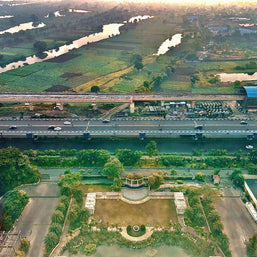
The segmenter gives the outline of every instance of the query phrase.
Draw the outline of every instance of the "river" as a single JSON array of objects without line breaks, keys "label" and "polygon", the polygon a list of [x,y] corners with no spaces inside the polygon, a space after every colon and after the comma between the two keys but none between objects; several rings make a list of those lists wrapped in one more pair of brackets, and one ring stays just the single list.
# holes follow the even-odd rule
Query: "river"
[{"label": "river", "polygon": [[181,43],[182,38],[182,34],[177,34],[173,35],[171,39],[168,39],[163,42],[159,48],[157,52],[158,53],[152,54],[157,56],[161,55],[166,54],[164,53],[168,52],[171,47],[175,47]]},{"label": "river", "polygon": [[[0,35],[3,34],[8,33],[12,33],[10,34],[16,33],[23,30],[23,31],[25,30],[36,29],[40,28],[45,27],[45,24],[43,23],[41,23],[37,26],[33,26],[33,22],[29,22],[27,23],[23,23],[19,25],[3,31],[0,31]],[[3,17],[5,16],[0,16]]]},{"label": "river", "polygon": [[[40,138],[36,141],[24,138],[4,138],[0,139],[0,148],[5,148],[11,146],[17,147],[21,150],[36,149],[43,151],[49,149],[76,149],[80,150],[85,149],[105,149],[113,153],[118,149],[125,149],[125,148],[133,150],[145,151],[146,145],[152,140],[156,141],[158,148],[161,153],[187,153],[191,154],[193,150],[198,150],[209,151],[212,149],[226,149],[228,152],[233,153],[241,149],[244,152],[248,152],[244,147],[250,143],[244,138],[206,138],[198,140],[193,140],[192,137],[176,138],[147,138],[144,140],[140,140],[137,138],[94,138],[90,140],[85,139],[81,138]],[[254,139],[251,143],[256,149],[257,143]]]},{"label": "river", "polygon": [[[92,34],[73,41],[71,44],[67,45],[60,46],[57,50],[55,49],[50,50],[43,52],[47,54],[47,56],[43,59],[39,58],[35,55],[27,57],[25,61],[20,61],[11,63],[7,65],[3,68],[0,67],[0,73],[5,72],[9,70],[24,66],[24,64],[33,64],[39,62],[45,61],[62,55],[65,54],[74,49],[79,48],[89,43],[101,41],[101,40],[106,39],[110,37],[116,36],[120,34],[119,28],[125,24],[126,22],[122,23],[115,23],[111,24],[103,25],[103,31],[101,32]],[[138,22],[141,20],[150,19],[148,18],[153,18],[153,16],[145,15],[143,16],[138,16],[130,18],[128,22]],[[3,30],[0,34],[2,33],[8,32]],[[15,28],[16,27],[9,29],[9,31]],[[32,27],[32,22],[31,25]]]}]

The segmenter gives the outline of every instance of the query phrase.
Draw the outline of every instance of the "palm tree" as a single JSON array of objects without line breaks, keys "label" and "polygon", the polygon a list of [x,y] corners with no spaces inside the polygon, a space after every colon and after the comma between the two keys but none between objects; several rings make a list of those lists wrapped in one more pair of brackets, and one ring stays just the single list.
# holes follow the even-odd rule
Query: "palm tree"
[{"label": "palm tree", "polygon": [[58,236],[60,236],[62,232],[62,226],[60,224],[56,223],[52,223],[49,229],[49,231],[54,233]]},{"label": "palm tree", "polygon": [[52,222],[55,223],[62,223],[64,220],[64,214],[58,210],[57,210],[53,213],[52,218]]},{"label": "palm tree", "polygon": [[55,233],[51,232],[49,232],[46,236],[44,240],[45,246],[46,244],[47,251],[50,251],[58,242],[58,237]]}]

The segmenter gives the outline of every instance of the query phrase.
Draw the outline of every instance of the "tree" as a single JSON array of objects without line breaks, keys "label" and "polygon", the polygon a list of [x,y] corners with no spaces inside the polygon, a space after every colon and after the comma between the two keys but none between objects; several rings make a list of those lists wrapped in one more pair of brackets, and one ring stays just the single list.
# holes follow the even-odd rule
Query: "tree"
[{"label": "tree", "polygon": [[103,172],[104,174],[109,176],[110,177],[119,177],[122,172],[123,174],[124,170],[123,165],[121,163],[117,158],[113,158],[107,162],[104,166]]},{"label": "tree", "polygon": [[257,164],[257,151],[254,149],[253,149],[250,154],[249,159],[252,163]]},{"label": "tree", "polygon": [[49,232],[46,236],[44,240],[45,246],[46,244],[47,251],[49,251],[57,244],[59,240],[58,241],[58,236],[54,233],[53,232]]},{"label": "tree", "polygon": [[100,90],[99,86],[95,86],[97,85],[91,87],[91,92],[98,93]]},{"label": "tree", "polygon": [[136,151],[134,152],[129,149],[118,149],[115,154],[121,163],[125,166],[131,166],[136,165],[139,161],[142,155],[142,153],[138,151]]},{"label": "tree", "polygon": [[112,190],[118,192],[120,191],[123,184],[122,180],[118,178],[114,178],[112,186]]},{"label": "tree", "polygon": [[52,218],[52,222],[55,223],[63,223],[64,219],[64,214],[61,212],[57,210],[53,213]]},{"label": "tree", "polygon": [[83,199],[83,194],[81,189],[75,189],[74,194],[73,192],[73,196],[77,203],[82,203]]},{"label": "tree", "polygon": [[24,238],[22,239],[21,240],[21,244],[19,248],[19,249],[25,253],[27,253],[29,249],[30,245],[30,243],[28,239]]},{"label": "tree", "polygon": [[88,255],[90,255],[96,251],[96,244],[87,244],[84,248],[84,252]]},{"label": "tree", "polygon": [[151,189],[155,189],[159,187],[161,184],[163,180],[163,176],[161,174],[155,173],[153,175],[149,176],[148,181],[148,183]]},{"label": "tree", "polygon": [[0,149],[0,195],[22,184],[29,183],[34,183],[38,181],[40,177],[40,174],[37,169],[33,168],[31,165],[28,157],[20,152],[17,148],[9,147],[5,149]]},{"label": "tree", "polygon": [[41,53],[47,50],[47,46],[46,42],[42,41],[36,41],[33,45],[33,46],[37,53]]},{"label": "tree", "polygon": [[156,142],[154,141],[150,141],[146,146],[146,154],[151,157],[154,156],[158,155],[159,151],[158,151]]},{"label": "tree", "polygon": [[62,226],[61,224],[57,223],[52,223],[49,229],[49,232],[53,232],[54,233],[58,236],[60,236],[62,232],[63,227]]},{"label": "tree", "polygon": [[143,63],[141,62],[136,62],[134,65],[134,67],[138,70],[144,69],[143,68]]},{"label": "tree", "polygon": [[56,210],[58,210],[62,212],[63,213],[66,211],[66,207],[64,203],[60,202],[59,202],[56,208]]},{"label": "tree", "polygon": [[255,233],[249,240],[246,245],[247,251],[248,256],[251,257],[255,257],[257,256],[256,251],[257,253],[257,233]]},{"label": "tree", "polygon": [[236,169],[232,172],[231,177],[231,178],[234,184],[242,189],[244,188],[244,182],[245,180],[243,174],[242,176],[242,171],[240,169]]},{"label": "tree", "polygon": [[200,181],[204,182],[206,178],[206,175],[201,172],[199,172],[195,174],[195,178]]}]

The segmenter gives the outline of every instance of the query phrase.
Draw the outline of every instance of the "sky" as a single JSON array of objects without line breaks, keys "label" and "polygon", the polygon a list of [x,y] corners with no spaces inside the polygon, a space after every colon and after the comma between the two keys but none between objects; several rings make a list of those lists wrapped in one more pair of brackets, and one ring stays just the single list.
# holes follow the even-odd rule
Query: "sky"
[{"label": "sky", "polygon": [[[124,2],[129,2],[146,3],[150,3],[154,2],[161,3],[172,3],[189,5],[198,4],[208,5],[223,4],[229,4],[248,3],[257,3],[257,0],[116,0],[121,3]],[[104,1],[111,1],[109,0],[101,0]]]}]

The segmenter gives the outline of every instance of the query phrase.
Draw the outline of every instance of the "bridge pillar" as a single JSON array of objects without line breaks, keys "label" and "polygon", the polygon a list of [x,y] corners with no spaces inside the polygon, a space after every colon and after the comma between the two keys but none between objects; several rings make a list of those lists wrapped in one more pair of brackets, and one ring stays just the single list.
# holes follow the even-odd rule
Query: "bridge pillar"
[{"label": "bridge pillar", "polygon": [[130,104],[130,113],[134,113],[135,109],[135,104],[136,103],[132,102]]},{"label": "bridge pillar", "polygon": [[195,108],[195,101],[192,101],[191,108]]},{"label": "bridge pillar", "polygon": [[56,109],[58,109],[62,111],[63,109],[63,103],[56,103]]},{"label": "bridge pillar", "polygon": [[31,139],[33,138],[33,134],[31,133],[27,133],[26,136],[26,138]]},{"label": "bridge pillar", "polygon": [[98,108],[97,109],[97,104],[96,103],[92,103],[93,110],[97,110]]},{"label": "bridge pillar", "polygon": [[163,107],[165,102],[164,100],[161,100],[161,107]]},{"label": "bridge pillar", "polygon": [[145,138],[145,133],[139,133],[139,136],[140,140],[144,140]]},{"label": "bridge pillar", "polygon": [[83,137],[89,140],[92,139],[90,137],[90,133],[86,132],[87,133],[83,133]]}]

